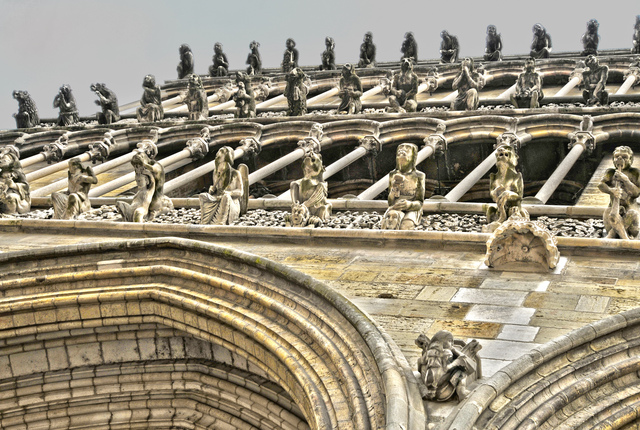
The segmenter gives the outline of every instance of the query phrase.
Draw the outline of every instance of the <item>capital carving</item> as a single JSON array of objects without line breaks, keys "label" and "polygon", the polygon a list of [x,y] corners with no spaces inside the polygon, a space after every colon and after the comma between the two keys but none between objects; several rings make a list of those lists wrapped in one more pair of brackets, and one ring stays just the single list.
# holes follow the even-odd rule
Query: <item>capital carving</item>
[{"label": "capital carving", "polygon": [[631,87],[632,88],[640,84],[640,62],[636,62],[631,64],[624,74],[624,80],[625,80],[630,77],[633,76],[635,79]]},{"label": "capital carving", "polygon": [[387,77],[385,77],[380,79],[379,84],[382,89],[382,93],[386,95],[390,94],[392,80]]},{"label": "capital carving", "polygon": [[367,152],[375,156],[380,152],[382,148],[382,144],[376,136],[372,135],[367,135],[360,139],[359,143],[359,147],[366,148]]},{"label": "capital carving", "polygon": [[582,81],[583,73],[586,68],[585,62],[581,60],[576,63],[576,65],[574,69],[571,73],[569,79],[578,78]]},{"label": "capital carving", "polygon": [[298,147],[302,148],[305,152],[305,156],[309,155],[312,153],[321,154],[321,145],[318,139],[314,137],[306,137],[298,142]]},{"label": "capital carving", "polygon": [[99,141],[89,145],[89,150],[87,151],[90,156],[90,159],[93,164],[95,164],[99,162],[103,162],[109,157],[111,148],[115,143],[114,139],[110,132],[106,132],[102,141]]},{"label": "capital carving", "polygon": [[595,139],[594,135],[590,132],[582,131],[571,133],[569,135],[570,141],[568,145],[570,151],[575,145],[581,145],[589,154],[594,151],[596,146]]},{"label": "capital carving", "polygon": [[262,146],[261,142],[253,137],[248,137],[240,140],[240,144],[239,149],[242,149],[245,155],[245,157],[251,155],[257,155],[261,152]]},{"label": "capital carving", "polygon": [[428,136],[423,140],[424,144],[423,148],[429,146],[433,148],[434,154],[439,154],[447,152],[447,140],[444,134],[447,126],[443,123],[439,123],[436,127],[436,132]]},{"label": "capital carving", "polygon": [[504,145],[509,146],[515,149],[517,154],[520,150],[521,146],[521,140],[515,133],[511,132],[506,132],[496,137],[496,143],[494,146],[494,150],[500,146]]},{"label": "capital carving", "polygon": [[222,103],[226,102],[230,100],[234,94],[236,90],[231,82],[228,82],[221,87],[216,89],[214,93],[218,98],[218,102]]},{"label": "capital carving", "polygon": [[69,134],[65,133],[58,138],[55,142],[45,145],[44,145],[42,153],[44,156],[48,164],[50,164],[61,161],[63,159],[67,149],[68,143],[68,135]]}]

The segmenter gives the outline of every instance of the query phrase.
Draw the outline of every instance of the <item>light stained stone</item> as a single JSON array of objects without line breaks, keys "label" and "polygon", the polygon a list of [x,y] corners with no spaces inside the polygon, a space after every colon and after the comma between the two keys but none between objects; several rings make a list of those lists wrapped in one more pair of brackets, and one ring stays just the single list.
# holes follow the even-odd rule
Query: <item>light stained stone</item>
[{"label": "light stained stone", "polygon": [[479,352],[480,357],[484,358],[499,360],[515,360],[540,344],[501,340],[477,339],[482,346],[482,348]]},{"label": "light stained stone", "polygon": [[526,294],[525,292],[519,292],[499,290],[479,289],[460,288],[451,300],[452,302],[456,302],[480,304],[500,304],[506,306],[520,306],[524,301]]},{"label": "light stained stone", "polygon": [[481,321],[502,323],[523,325],[527,325],[535,312],[535,309],[529,308],[513,307],[490,305],[486,305],[473,305],[464,319],[472,321]]},{"label": "light stained stone", "polygon": [[457,291],[457,289],[453,287],[433,286],[425,286],[419,293],[415,298],[416,300],[431,301],[442,301],[446,302],[450,301]]},{"label": "light stained stone", "polygon": [[530,280],[533,274],[529,274],[532,275],[524,279],[518,278],[490,278],[484,279],[479,288],[483,289],[508,290],[534,292],[545,292],[550,284],[550,280]]},{"label": "light stained stone", "polygon": [[588,295],[581,295],[575,310],[583,312],[592,312],[601,313],[605,311],[610,301],[610,297],[600,297]]},{"label": "light stained stone", "polygon": [[538,293],[536,292],[529,295],[524,302],[524,306],[540,309],[574,310],[579,300],[579,296],[575,295],[552,293]]},{"label": "light stained stone", "polygon": [[[489,378],[495,374],[498,371],[507,365],[511,362],[510,360],[490,359],[486,358],[482,358],[482,373],[483,379]],[[481,349],[480,354],[481,355]]]},{"label": "light stained stone", "polygon": [[539,327],[528,326],[518,325],[512,325],[506,324],[502,329],[500,333],[496,339],[517,341],[526,342],[533,342],[540,329]]}]

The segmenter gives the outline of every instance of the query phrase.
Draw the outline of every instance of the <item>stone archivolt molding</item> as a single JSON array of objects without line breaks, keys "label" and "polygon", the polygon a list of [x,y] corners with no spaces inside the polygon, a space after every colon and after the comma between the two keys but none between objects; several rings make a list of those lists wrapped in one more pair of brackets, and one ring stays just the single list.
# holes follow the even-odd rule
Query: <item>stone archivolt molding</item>
[{"label": "stone archivolt molding", "polygon": [[592,429],[629,429],[635,427],[640,400],[640,307],[584,326],[534,349],[498,372],[486,382],[475,389],[467,400],[459,405],[438,429],[451,430],[567,429],[587,428]]},{"label": "stone archivolt molding", "polygon": [[319,282],[286,267],[252,255],[199,242],[177,239],[147,239],[3,254],[0,258],[0,380],[4,400],[0,404],[0,426],[5,429],[23,428],[24,423],[38,422],[50,429],[84,428],[83,424],[103,428],[145,428],[149,421],[166,429],[173,426],[200,429],[226,428],[339,429],[424,429],[426,421],[415,380],[403,356],[354,305]]}]

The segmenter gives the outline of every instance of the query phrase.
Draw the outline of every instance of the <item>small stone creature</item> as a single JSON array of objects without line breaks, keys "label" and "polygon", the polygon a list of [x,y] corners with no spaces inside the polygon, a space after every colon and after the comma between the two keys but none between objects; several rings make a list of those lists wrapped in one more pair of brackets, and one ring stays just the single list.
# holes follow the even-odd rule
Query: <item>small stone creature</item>
[{"label": "small stone creature", "polygon": [[333,37],[326,37],[325,42],[326,49],[321,56],[322,66],[321,64],[320,70],[336,70],[335,57],[335,43]]},{"label": "small stone creature", "polygon": [[454,63],[458,60],[459,46],[458,39],[455,35],[450,35],[446,29],[441,32],[441,38],[442,38],[440,50],[441,58],[440,63]]},{"label": "small stone creature", "polygon": [[637,199],[640,195],[640,170],[632,166],[633,162],[633,152],[629,146],[620,146],[613,151],[613,163],[615,168],[608,169],[598,187],[600,191],[610,195],[611,199],[608,207],[605,211],[603,219],[607,238],[637,239],[640,231],[640,214],[638,207]]},{"label": "small stone creature", "polygon": [[250,45],[250,53],[247,58],[246,64],[248,64],[247,73],[250,76],[257,75],[262,73],[262,66],[261,57],[258,49],[260,45],[257,41],[252,41]]},{"label": "small stone creature", "polygon": [[478,92],[484,85],[484,77],[477,71],[471,58],[465,58],[461,64],[461,69],[459,73],[455,78],[452,85],[452,89],[458,91],[456,99],[451,103],[451,110],[474,110],[478,108],[479,104],[479,97]]},{"label": "small stone creature", "polygon": [[371,32],[366,32],[364,38],[362,45],[361,43],[360,52],[360,59],[358,65],[359,68],[372,68],[376,66],[376,47],[372,39],[373,37]]},{"label": "small stone creature", "polygon": [[286,85],[284,95],[287,99],[288,105],[287,116],[301,116],[306,114],[307,110],[307,95],[309,90],[308,79],[306,75],[301,68],[297,67],[285,75]]},{"label": "small stone creature", "polygon": [[609,102],[609,94],[606,90],[606,81],[607,83],[609,68],[605,65],[600,65],[596,56],[589,55],[585,61],[585,65],[586,67],[582,73],[582,82],[584,86],[583,98],[587,106],[602,105],[607,105]]},{"label": "small stone creature", "polygon": [[189,79],[186,96],[184,101],[188,108],[189,114],[189,120],[204,120],[208,118],[208,105],[207,96],[200,76],[196,74],[189,75]]},{"label": "small stone creature", "polygon": [[592,19],[587,22],[587,31],[583,35],[581,39],[583,46],[583,50],[581,55],[585,56],[592,55],[596,56],[598,54],[599,36],[598,31],[599,25],[598,20]]},{"label": "small stone creature", "polygon": [[27,91],[14,90],[13,93],[13,98],[18,101],[18,113],[14,114],[13,115],[16,121],[16,128],[27,128],[34,127],[40,124],[40,121],[37,108],[35,102]]},{"label": "small stone creature", "polygon": [[68,190],[63,192],[53,192],[51,198],[54,210],[53,219],[70,219],[74,218],[78,215],[91,209],[91,206],[88,194],[92,185],[98,182],[97,178],[90,166],[83,167],[81,160],[76,156],[68,161]]},{"label": "small stone creature", "polygon": [[501,35],[497,33],[497,28],[493,25],[489,25],[487,28],[486,45],[484,57],[484,61],[502,61],[502,44]]},{"label": "small stone creature", "polygon": [[298,61],[299,55],[298,50],[295,48],[296,44],[292,38],[288,38],[286,42],[286,49],[283,56],[282,66],[282,70],[285,74],[289,72],[298,66]]},{"label": "small stone creature", "polygon": [[339,82],[339,95],[341,99],[341,103],[338,108],[338,113],[345,114],[358,114],[362,109],[362,105],[360,99],[363,93],[361,81],[355,71],[355,67],[347,62],[342,69],[342,76]]},{"label": "small stone creature", "polygon": [[179,49],[180,58],[180,62],[177,67],[178,79],[182,79],[194,73],[194,57],[191,48],[186,44],[182,44]]},{"label": "small stone creature", "polygon": [[246,73],[238,71],[236,74],[236,82],[238,89],[234,96],[234,100],[237,108],[236,115],[237,118],[256,118],[256,106],[255,95],[252,86],[250,77]]},{"label": "small stone creature", "polygon": [[402,57],[401,59],[408,59],[414,63],[417,63],[418,59],[418,47],[413,32],[406,32],[404,40],[401,47]]},{"label": "small stone creature", "polygon": [[59,115],[57,125],[62,126],[70,126],[79,123],[79,117],[75,98],[72,93],[71,87],[68,85],[63,85],[54,99],[53,104],[54,108],[59,108]]},{"label": "small stone creature", "polygon": [[327,201],[328,193],[328,184],[323,178],[324,168],[321,154],[311,151],[305,157],[302,162],[303,178],[292,182],[290,186],[292,203],[292,214],[288,216],[285,220],[288,224],[296,227],[319,226],[331,216],[332,210],[332,204]]},{"label": "small stone creature", "polygon": [[120,120],[118,101],[115,93],[111,90],[103,83],[95,83],[90,86],[91,90],[98,96],[98,100],[94,102],[102,108],[102,112],[96,114],[97,119],[99,124],[111,124]]},{"label": "small stone creature", "polygon": [[164,112],[162,104],[162,100],[160,87],[156,85],[155,77],[152,75],[146,75],[143,81],[143,94],[140,101],[140,106],[137,110],[137,118],[139,123],[161,121],[164,116]]},{"label": "small stone creature", "polygon": [[30,188],[19,159],[20,153],[17,147],[13,145],[5,145],[0,151],[0,214],[23,214],[29,212],[31,203]]},{"label": "small stone creature", "polygon": [[515,92],[511,97],[511,103],[517,108],[538,108],[540,103],[544,96],[542,89],[542,78],[535,68],[535,58],[527,58],[525,62],[523,73],[520,74],[517,79]]},{"label": "small stone creature", "polygon": [[211,77],[222,76],[228,76],[229,64],[226,54],[223,51],[222,44],[217,42],[214,46],[214,54],[212,59],[213,63],[209,68],[209,72]]},{"label": "small stone creature", "polygon": [[531,46],[530,56],[536,59],[549,58],[552,48],[552,44],[550,35],[546,31],[546,29],[540,24],[538,23],[533,26],[533,40]]},{"label": "small stone creature", "polygon": [[389,173],[389,185],[388,208],[383,217],[381,224],[381,229],[398,230],[411,230],[421,223],[425,191],[425,174],[417,170],[416,166],[418,149],[416,145],[411,143],[403,143],[398,146],[396,154],[396,169]]},{"label": "small stone creature", "polygon": [[418,91],[418,77],[413,70],[413,65],[411,59],[407,58],[402,60],[401,70],[394,75],[389,91],[389,101],[390,107],[387,109],[392,112],[416,112],[418,104],[416,98]]}]

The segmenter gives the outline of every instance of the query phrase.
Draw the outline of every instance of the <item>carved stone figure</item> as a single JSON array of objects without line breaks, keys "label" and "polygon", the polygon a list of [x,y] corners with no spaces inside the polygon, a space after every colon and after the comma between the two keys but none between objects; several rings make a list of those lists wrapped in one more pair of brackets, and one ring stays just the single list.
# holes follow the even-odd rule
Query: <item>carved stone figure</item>
[{"label": "carved stone figure", "polygon": [[228,225],[237,220],[241,214],[245,212],[248,198],[248,169],[246,165],[240,165],[238,170],[233,168],[233,148],[225,146],[219,149],[215,158],[215,168],[213,174],[213,183],[207,192],[199,194],[201,213],[201,224]]},{"label": "carved stone figure", "polygon": [[30,206],[31,202],[29,185],[19,160],[20,153],[17,147],[13,145],[7,145],[0,149],[0,214],[22,214],[30,211]]},{"label": "carved stone figure", "polygon": [[185,101],[184,101],[188,108],[189,114],[189,120],[203,120],[208,118],[208,106],[207,95],[200,76],[196,74],[189,75],[189,79]]},{"label": "carved stone figure", "polygon": [[96,114],[97,119],[99,124],[110,124],[120,120],[118,101],[115,93],[111,90],[103,83],[95,83],[90,86],[91,90],[95,92],[99,99],[94,102],[102,108],[102,112]]},{"label": "carved stone figure", "polygon": [[496,26],[490,24],[487,28],[486,45],[484,57],[485,61],[502,61],[502,44],[501,35],[497,33]]},{"label": "carved stone figure", "polygon": [[490,194],[497,207],[489,206],[486,211],[486,216],[488,225],[483,228],[483,232],[493,232],[501,224],[511,216],[515,216],[528,219],[529,215],[521,206],[523,196],[524,186],[522,174],[516,170],[517,160],[517,156],[514,148],[507,145],[500,145],[495,152],[497,172],[490,174]]},{"label": "carved stone figure", "polygon": [[63,85],[59,90],[59,92],[54,99],[53,104],[54,108],[59,108],[59,116],[57,121],[57,125],[62,126],[70,126],[79,122],[79,117],[75,99],[72,93],[71,87],[68,85]]},{"label": "carved stone figure", "polygon": [[292,38],[288,38],[286,42],[286,49],[283,56],[282,66],[282,70],[285,74],[289,72],[298,66],[298,61],[299,55],[298,51],[295,47],[296,43]]},{"label": "carved stone figure", "polygon": [[402,60],[401,70],[394,75],[389,91],[389,102],[390,106],[387,110],[395,112],[415,112],[417,109],[417,102],[416,98],[418,90],[418,77],[413,70],[412,60],[409,57]]},{"label": "carved stone figure", "polygon": [[194,73],[194,57],[190,47],[186,44],[182,44],[179,49],[180,58],[180,62],[177,67],[178,79],[182,79]]},{"label": "carved stone figure", "polygon": [[456,99],[451,103],[451,110],[474,110],[478,108],[479,102],[479,97],[478,92],[484,85],[484,79],[480,73],[475,69],[473,60],[470,58],[465,58],[461,64],[461,70],[454,80],[451,88],[458,91]]},{"label": "carved stone figure", "polygon": [[328,191],[328,184],[323,179],[324,168],[321,154],[310,150],[302,161],[303,178],[292,182],[290,186],[292,203],[292,214],[285,218],[287,225],[298,227],[315,227],[320,225],[330,217],[332,212],[332,204],[327,201]]},{"label": "carved stone figure", "polygon": [[360,99],[363,93],[362,86],[360,78],[356,74],[355,67],[347,62],[342,69],[342,76],[339,82],[339,95],[341,99],[341,103],[338,108],[338,113],[347,114],[354,114],[359,113],[362,109],[362,105]]},{"label": "carved stone figure", "polygon": [[360,59],[358,65],[359,68],[372,68],[376,66],[376,47],[373,42],[372,37],[373,37],[371,32],[367,32],[364,36],[363,42],[360,48]]},{"label": "carved stone figure", "polygon": [[265,101],[269,96],[273,87],[271,79],[267,77],[262,76],[257,78],[257,83],[254,85],[256,78],[252,79],[252,87],[254,92],[254,96],[256,103]]},{"label": "carved stone figure", "polygon": [[533,26],[533,40],[531,45],[531,49],[530,56],[536,59],[549,58],[552,48],[552,44],[550,35],[548,35],[545,28],[540,24],[538,23]]},{"label": "carved stone figure", "polygon": [[287,115],[292,116],[300,116],[306,114],[307,110],[307,96],[309,89],[307,76],[298,66],[285,76],[286,84],[284,94],[287,99],[288,105]]},{"label": "carved stone figure", "polygon": [[599,38],[598,31],[599,25],[598,20],[592,19],[587,22],[587,31],[583,34],[582,38],[583,50],[581,55],[585,56],[592,55],[597,55],[597,53],[599,42]]},{"label": "carved stone figure", "polygon": [[422,350],[422,354],[418,361],[418,370],[421,376],[421,382],[420,389],[423,399],[435,401],[447,401],[457,395],[458,400],[462,401],[470,394],[472,383],[482,377],[481,362],[478,351],[482,348],[478,341],[472,340],[467,343],[459,339],[454,340],[453,336],[449,331],[441,330],[434,334],[431,339],[422,333],[414,342]]},{"label": "carved stone figure", "polygon": [[212,58],[213,64],[209,69],[210,76],[214,77],[219,76],[228,76],[229,64],[226,54],[223,51],[222,44],[217,42],[214,46],[214,54]]},{"label": "carved stone figure", "polygon": [[257,41],[252,41],[250,45],[250,53],[247,58],[246,64],[248,64],[247,73],[249,76],[260,74],[262,73],[262,66],[261,57],[258,49],[260,45]]},{"label": "carved stone figure", "polygon": [[68,161],[68,190],[63,192],[53,192],[51,198],[54,210],[53,219],[71,219],[84,212],[91,209],[91,206],[88,194],[92,184],[96,184],[98,181],[96,176],[90,166],[83,167],[81,160],[76,156]]},{"label": "carved stone figure", "polygon": [[442,40],[440,50],[441,58],[440,63],[452,63],[456,62],[458,58],[459,48],[458,38],[454,35],[450,35],[445,29],[441,33]]},{"label": "carved stone figure", "polygon": [[585,65],[586,67],[582,73],[582,84],[584,85],[583,98],[587,106],[602,105],[607,105],[609,102],[609,95],[605,88],[608,77],[608,66],[599,64],[599,60],[594,55],[589,55],[585,61]]},{"label": "carved stone figure", "polygon": [[173,209],[173,203],[168,197],[164,196],[163,189],[165,181],[165,176],[164,167],[154,159],[157,154],[157,147],[150,139],[139,143],[131,162],[134,168],[137,191],[133,199],[131,204],[123,201],[116,201],[116,206],[118,211],[126,222],[138,222],[151,221],[158,213],[165,213]]},{"label": "carved stone figure", "polygon": [[631,53],[634,54],[640,54],[640,15],[639,15],[637,16],[636,17],[636,22],[634,28],[634,32],[632,42],[632,46]]},{"label": "carved stone figure", "polygon": [[326,48],[321,57],[322,63],[320,70],[336,70],[335,57],[335,43],[333,37],[326,37],[325,44]]},{"label": "carved stone figure", "polygon": [[14,90],[13,93],[13,98],[18,101],[18,112],[13,115],[16,121],[16,128],[25,128],[34,127],[40,124],[40,121],[37,108],[35,102],[27,91]]},{"label": "carved stone figure", "polygon": [[411,230],[421,223],[425,191],[425,174],[416,169],[418,149],[417,145],[410,143],[403,143],[398,146],[396,154],[396,169],[389,173],[389,183],[388,208],[383,217],[381,224],[381,229],[398,230]]},{"label": "carved stone figure", "polygon": [[164,112],[162,104],[161,92],[160,87],[156,85],[155,77],[152,75],[146,75],[143,81],[143,94],[140,101],[140,106],[137,110],[137,116],[138,122],[153,122],[162,120],[164,116]]},{"label": "carved stone figure", "polygon": [[525,65],[522,73],[517,77],[515,93],[511,97],[511,103],[517,108],[538,108],[540,103],[544,96],[542,89],[542,78],[535,68],[535,58],[530,58],[525,60]]},{"label": "carved stone figure", "polygon": [[256,105],[254,92],[251,83],[250,77],[245,73],[238,71],[236,74],[236,82],[238,89],[234,96],[234,100],[237,108],[236,117],[241,118],[252,118],[256,117]]},{"label": "carved stone figure", "polygon": [[608,169],[598,187],[600,191],[610,195],[611,199],[608,207],[605,211],[603,219],[608,238],[637,239],[640,231],[640,214],[638,207],[637,199],[640,194],[640,170],[633,167],[633,152],[629,146],[620,146],[613,151],[613,163],[615,168]]},{"label": "carved stone figure", "polygon": [[413,32],[406,32],[404,40],[401,47],[402,59],[408,59],[417,64],[418,58],[418,47]]},{"label": "carved stone figure", "polygon": [[430,67],[427,72],[427,74],[425,79],[425,83],[427,86],[426,92],[427,91],[432,95],[439,86],[439,81],[438,83],[439,75],[438,71],[436,67]]}]

